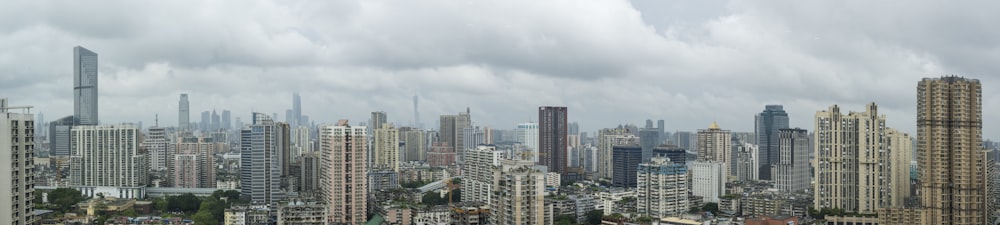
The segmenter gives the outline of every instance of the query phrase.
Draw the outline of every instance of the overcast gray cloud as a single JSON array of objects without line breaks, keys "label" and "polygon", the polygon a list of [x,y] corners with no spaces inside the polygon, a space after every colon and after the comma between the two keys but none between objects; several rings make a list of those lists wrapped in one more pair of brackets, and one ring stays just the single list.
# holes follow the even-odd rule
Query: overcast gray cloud
[{"label": "overcast gray cloud", "polygon": [[282,113],[290,106],[291,92],[301,91],[305,114],[318,121],[329,122],[344,118],[365,122],[370,111],[387,110],[392,121],[408,125],[412,120],[412,95],[420,95],[422,122],[432,125],[439,114],[453,114],[470,107],[477,124],[507,129],[537,116],[538,105],[564,105],[570,107],[571,120],[580,122],[585,131],[660,118],[667,120],[668,130],[692,130],[705,127],[714,119],[725,128],[741,131],[753,130],[753,115],[767,104],[784,104],[795,126],[811,129],[814,112],[835,103],[848,110],[862,110],[865,103],[875,101],[889,117],[889,125],[914,133],[916,83],[922,78],[953,74],[976,78],[983,82],[986,138],[1000,134],[995,124],[1000,110],[995,71],[1000,71],[1000,32],[990,26],[1000,19],[998,1],[723,1],[574,1],[564,0],[542,1],[275,1],[254,0],[191,2],[167,1],[143,2],[121,1],[13,1],[0,8],[0,93],[19,105],[33,105],[50,120],[72,113],[72,47],[80,45],[100,53],[100,111],[103,123],[143,121],[148,124],[160,113],[160,123],[176,124],[178,94],[189,93],[193,112],[227,108],[245,119],[251,110]]}]

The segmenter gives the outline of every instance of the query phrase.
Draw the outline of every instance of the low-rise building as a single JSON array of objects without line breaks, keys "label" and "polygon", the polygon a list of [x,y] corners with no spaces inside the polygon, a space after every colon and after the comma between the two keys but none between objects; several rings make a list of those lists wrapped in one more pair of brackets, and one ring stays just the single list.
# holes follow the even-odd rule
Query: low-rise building
[{"label": "low-rise building", "polygon": [[291,200],[293,201],[284,201],[279,204],[277,219],[279,224],[296,225],[320,225],[326,223],[326,214],[327,210],[324,203],[313,201]]},{"label": "low-rise building", "polygon": [[451,225],[451,214],[452,212],[448,206],[441,205],[439,206],[435,206],[417,209],[413,214],[413,225]]}]

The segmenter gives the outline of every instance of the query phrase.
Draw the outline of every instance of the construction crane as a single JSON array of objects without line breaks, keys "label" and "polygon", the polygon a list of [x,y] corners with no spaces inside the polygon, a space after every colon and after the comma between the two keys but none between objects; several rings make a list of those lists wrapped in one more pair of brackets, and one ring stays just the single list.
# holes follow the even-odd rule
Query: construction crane
[{"label": "construction crane", "polygon": [[453,194],[454,190],[458,188],[459,186],[458,184],[454,184],[453,181],[454,178],[448,178],[446,181],[446,186],[448,189],[448,202],[449,208],[453,207]]}]

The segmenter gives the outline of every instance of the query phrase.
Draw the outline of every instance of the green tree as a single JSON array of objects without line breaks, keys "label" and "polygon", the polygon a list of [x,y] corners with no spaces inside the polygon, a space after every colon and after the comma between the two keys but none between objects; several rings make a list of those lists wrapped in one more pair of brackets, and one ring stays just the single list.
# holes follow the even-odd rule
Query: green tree
[{"label": "green tree", "polygon": [[645,216],[638,217],[635,221],[641,224],[650,224],[653,222],[653,218],[647,215],[643,215]]},{"label": "green tree", "polygon": [[210,212],[206,211],[199,211],[199,212],[195,214],[192,218],[195,224],[204,225],[218,225],[219,223],[211,214]]},{"label": "green tree", "polygon": [[50,201],[50,203],[55,205],[57,210],[63,213],[71,209],[76,204],[86,199],[83,197],[81,192],[75,189],[69,188],[57,188],[48,194],[48,198]]},{"label": "green tree", "polygon": [[719,212],[718,204],[716,203],[706,203],[702,208],[703,211],[711,212],[714,214],[718,214]]},{"label": "green tree", "polygon": [[577,224],[575,215],[565,214],[558,216],[554,218],[554,224],[559,225],[570,225]]},{"label": "green tree", "polygon": [[167,197],[167,209],[170,211],[178,211],[188,213],[193,213],[197,211],[200,207],[202,200],[190,193],[181,195],[177,196],[171,196]]},{"label": "green tree", "polygon": [[601,224],[601,220],[603,216],[603,211],[601,210],[591,210],[586,213],[586,224],[589,225]]}]

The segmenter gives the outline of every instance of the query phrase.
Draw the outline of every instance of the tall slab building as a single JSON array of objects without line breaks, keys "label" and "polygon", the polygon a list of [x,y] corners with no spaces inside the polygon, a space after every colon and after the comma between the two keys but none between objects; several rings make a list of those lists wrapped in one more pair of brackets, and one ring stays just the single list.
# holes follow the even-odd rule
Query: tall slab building
[{"label": "tall slab building", "polygon": [[[71,133],[71,144],[73,151],[70,168],[71,186],[84,187],[137,188],[138,192],[123,192],[117,191],[112,195],[106,195],[122,198],[143,198],[140,188],[145,186],[147,179],[148,162],[144,154],[139,152],[139,129],[130,124],[115,125],[97,125],[73,126]],[[101,188],[83,190],[84,195],[91,196],[108,189]]]},{"label": "tall slab building", "polygon": [[252,113],[253,124],[241,130],[240,147],[240,164],[241,175],[240,179],[241,197],[255,204],[265,204],[273,207],[280,201],[284,199],[284,192],[280,191],[281,177],[281,166],[279,136],[279,126],[268,116],[261,113]]},{"label": "tall slab building", "polygon": [[98,55],[94,52],[80,46],[76,46],[74,50],[74,117],[76,125],[94,125],[98,124]]},{"label": "tall slab building", "polygon": [[464,144],[464,137],[463,133],[465,128],[472,126],[470,110],[467,108],[466,112],[455,115],[441,115],[440,117],[439,142],[443,142],[459,153],[458,157],[461,161],[461,149]]},{"label": "tall slab building", "polygon": [[327,125],[319,127],[320,157],[320,197],[329,205],[327,222],[334,224],[362,224],[366,222],[368,187],[367,171],[368,167],[368,151],[366,126],[350,126],[347,120],[341,120],[335,125]]},{"label": "tall slab building", "polygon": [[[817,112],[815,117],[814,150],[815,160],[813,165],[815,169],[814,196],[814,208],[839,208],[848,213],[875,214],[879,209],[891,207],[903,207],[899,203],[909,196],[908,186],[904,185],[909,183],[909,177],[896,177],[903,171],[909,171],[909,143],[900,143],[891,141],[905,138],[905,134],[886,126],[886,116],[878,114],[877,105],[870,103],[864,112],[850,112],[846,115],[841,113],[837,105],[832,106],[827,110]],[[895,190],[903,187],[906,190]]]},{"label": "tall slab building", "polygon": [[809,159],[810,149],[811,149],[808,132],[803,129],[781,129],[778,134],[779,138],[778,143],[779,150],[778,155],[778,160],[772,166],[772,179],[775,186],[780,192],[787,193],[802,191],[810,188],[810,177],[809,170],[810,164]]},{"label": "tall slab building", "polygon": [[785,129],[789,128],[789,120],[788,115],[783,109],[783,105],[766,105],[764,111],[755,116],[755,127],[756,143],[759,149],[758,164],[758,178],[762,180],[771,180],[771,166],[779,160],[778,137],[780,129]]},{"label": "tall slab building", "polygon": [[708,129],[699,129],[697,135],[698,139],[697,144],[698,148],[697,149],[698,160],[703,161],[716,162],[720,163],[724,166],[723,175],[724,182],[728,176],[737,174],[732,170],[733,166],[730,164],[733,163],[732,156],[732,136],[731,131],[721,129],[717,123],[713,122]]},{"label": "tall slab building", "polygon": [[178,130],[188,130],[190,123],[190,107],[187,93],[182,93],[179,100],[178,105],[179,112],[178,117]]},{"label": "tall slab building", "polygon": [[[0,98],[0,151],[5,153],[0,155],[0,169],[0,186],[7,194],[0,195],[0,215],[0,224],[33,224],[35,219],[33,213],[34,188],[32,156],[34,152],[34,116],[26,112],[28,107],[8,107],[6,98]],[[23,113],[15,112],[16,108],[24,109]]]},{"label": "tall slab building", "polygon": [[549,172],[553,172],[562,174],[566,174],[567,170],[567,161],[568,141],[567,143],[568,128],[567,107],[543,106],[538,109],[539,114],[538,133],[538,140],[539,164],[548,167]]},{"label": "tall slab building", "polygon": [[920,81],[917,88],[917,115],[918,163],[920,182],[920,198],[923,209],[923,224],[988,224],[986,199],[987,200],[986,180],[987,176],[985,153],[981,147],[982,139],[982,87],[979,80],[952,76],[938,78],[926,78]]}]

